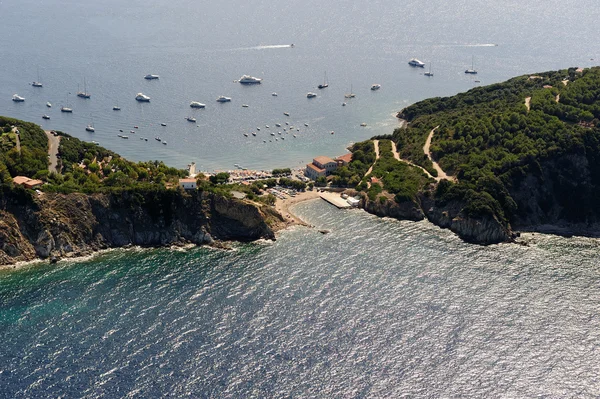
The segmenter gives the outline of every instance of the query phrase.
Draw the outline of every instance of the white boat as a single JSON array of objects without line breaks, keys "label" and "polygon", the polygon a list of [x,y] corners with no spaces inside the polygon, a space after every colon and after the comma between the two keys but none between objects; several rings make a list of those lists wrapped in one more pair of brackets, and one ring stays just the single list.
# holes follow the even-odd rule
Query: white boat
[{"label": "white boat", "polygon": [[255,77],[248,75],[244,75],[239,79],[239,83],[244,84],[260,84],[262,80],[263,79]]},{"label": "white boat", "polygon": [[78,97],[87,99],[91,98],[91,94],[90,94],[87,92],[86,81],[84,77],[84,91],[79,91],[79,89],[76,95],[78,96]]},{"label": "white boat", "polygon": [[196,122],[196,118],[192,117],[188,117],[185,119],[189,122]]},{"label": "white boat", "polygon": [[246,104],[242,104],[242,107],[246,108],[250,106]]},{"label": "white boat", "polygon": [[218,97],[216,101],[219,102],[223,103],[226,102],[230,102],[231,100],[231,98],[223,96],[219,96],[221,97]]},{"label": "white boat", "polygon": [[371,86],[371,90],[376,91],[374,90],[379,90],[381,87],[381,85],[379,84],[374,84]]},{"label": "white boat", "polygon": [[368,125],[365,123],[361,123],[360,125],[361,127],[365,127]]},{"label": "white boat", "polygon": [[51,119],[49,118],[51,117],[45,114],[41,117],[44,119],[47,120]]},{"label": "white boat", "polygon": [[348,103],[344,102],[343,101],[342,106],[346,106],[347,104]]},{"label": "white boat", "polygon": [[94,125],[93,127],[93,123],[91,123],[86,126],[85,130],[89,132],[94,132],[95,130]]},{"label": "white boat", "polygon": [[67,113],[71,113],[73,112],[72,108],[63,106],[62,108],[61,106],[61,112]]},{"label": "white boat", "polygon": [[309,126],[308,123],[304,123],[304,126],[307,127]]},{"label": "white boat", "polygon": [[465,74],[477,74],[477,70],[474,69],[474,57],[472,57],[472,65],[471,69],[469,69],[465,70]]},{"label": "white boat", "polygon": [[311,92],[307,93],[306,97],[309,98],[313,98],[317,96],[315,93]]},{"label": "white boat", "polygon": [[[282,113],[286,116],[290,116],[291,115],[287,112]],[[287,122],[286,123],[287,125]]]},{"label": "white boat", "polygon": [[409,65],[415,67],[419,67],[423,68],[425,65],[425,63],[424,63],[419,60],[415,58],[412,58],[408,63]]},{"label": "white boat", "polygon": [[18,95],[19,94],[14,94],[12,97],[12,101],[17,102],[24,102],[25,100],[25,98]]},{"label": "white boat", "polygon": [[49,102],[47,102],[46,105],[49,109],[50,108],[52,107],[52,104]]},{"label": "white boat", "polygon": [[355,93],[354,95],[352,85],[351,83],[351,88],[350,93],[344,95],[345,98],[353,98],[355,97]]},{"label": "white boat", "polygon": [[278,96],[279,95],[275,92],[274,92],[270,95],[274,96]]},{"label": "white boat", "polygon": [[252,132],[252,135],[254,136],[258,135],[254,132]]},{"label": "white boat", "polygon": [[159,75],[149,74],[148,74],[144,76],[144,79],[148,80],[152,80],[159,79]]},{"label": "white boat", "polygon": [[161,127],[162,125],[163,127],[168,125],[165,123],[161,123]]},{"label": "white boat", "polygon": [[112,110],[113,109],[115,111],[119,111],[122,109],[118,106],[113,106]]},{"label": "white boat", "polygon": [[150,102],[150,97],[142,93],[138,93],[135,98],[137,101],[142,102]]},{"label": "white boat", "polygon": [[276,123],[275,126],[277,127],[281,127],[281,124],[280,123]]},{"label": "white boat", "polygon": [[205,104],[196,101],[192,101],[190,104],[190,107],[193,108],[205,108]]}]

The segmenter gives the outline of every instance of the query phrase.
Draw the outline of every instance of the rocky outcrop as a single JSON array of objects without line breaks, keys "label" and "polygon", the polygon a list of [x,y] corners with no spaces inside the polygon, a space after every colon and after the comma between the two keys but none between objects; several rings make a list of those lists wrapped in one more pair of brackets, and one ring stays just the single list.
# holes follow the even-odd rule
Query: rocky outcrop
[{"label": "rocky outcrop", "polygon": [[[373,201],[368,198],[366,194],[362,194],[359,206],[366,210],[368,212],[383,217],[390,217],[402,220],[418,221],[423,220],[425,216],[418,202],[409,201],[405,201],[401,203],[397,203],[391,196],[387,197],[383,195]],[[382,200],[383,196],[387,199]]]},{"label": "rocky outcrop", "polygon": [[187,193],[171,190],[142,192],[137,191],[114,194],[54,194],[46,193],[38,197],[21,197],[17,200],[9,195],[2,198],[0,217],[0,265],[41,258],[81,256],[101,249],[133,245],[146,246],[161,246],[187,243],[202,244],[212,244],[216,240],[229,240],[250,241],[263,238],[274,239],[274,233],[269,225],[272,220],[278,221],[282,218],[273,209],[250,202],[208,193],[196,192]]}]

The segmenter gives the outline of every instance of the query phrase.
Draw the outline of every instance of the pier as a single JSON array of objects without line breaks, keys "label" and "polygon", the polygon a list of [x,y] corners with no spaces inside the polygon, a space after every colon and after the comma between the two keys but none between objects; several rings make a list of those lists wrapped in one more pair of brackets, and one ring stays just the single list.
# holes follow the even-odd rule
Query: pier
[{"label": "pier", "polygon": [[322,192],[321,194],[320,192],[320,197],[324,200],[340,209],[346,209],[351,208],[351,206],[346,200],[346,199],[341,198],[340,194],[339,193],[329,192]]}]

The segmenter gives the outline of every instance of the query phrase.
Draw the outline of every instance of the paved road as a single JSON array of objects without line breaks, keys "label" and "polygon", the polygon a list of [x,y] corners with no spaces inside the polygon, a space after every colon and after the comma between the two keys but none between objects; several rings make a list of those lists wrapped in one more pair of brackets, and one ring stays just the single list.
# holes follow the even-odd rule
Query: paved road
[{"label": "paved road", "polygon": [[60,136],[55,136],[50,133],[50,131],[45,131],[48,138],[48,147],[49,163],[50,161],[49,168],[49,172],[59,173],[57,166],[57,156],[60,139]]}]

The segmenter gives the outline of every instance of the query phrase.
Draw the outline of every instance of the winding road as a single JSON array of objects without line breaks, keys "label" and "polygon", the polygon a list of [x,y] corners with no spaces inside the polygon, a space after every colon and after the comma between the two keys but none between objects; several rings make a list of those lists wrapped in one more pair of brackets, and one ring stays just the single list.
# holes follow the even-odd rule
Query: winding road
[{"label": "winding road", "polygon": [[434,161],[431,155],[430,149],[431,143],[434,133],[440,126],[437,126],[431,130],[424,145],[423,150],[426,155],[431,161],[435,170],[437,171],[438,175],[435,179],[439,182],[443,179],[446,179],[454,182],[458,182],[457,181],[456,177],[447,175],[439,165],[438,163]]}]

